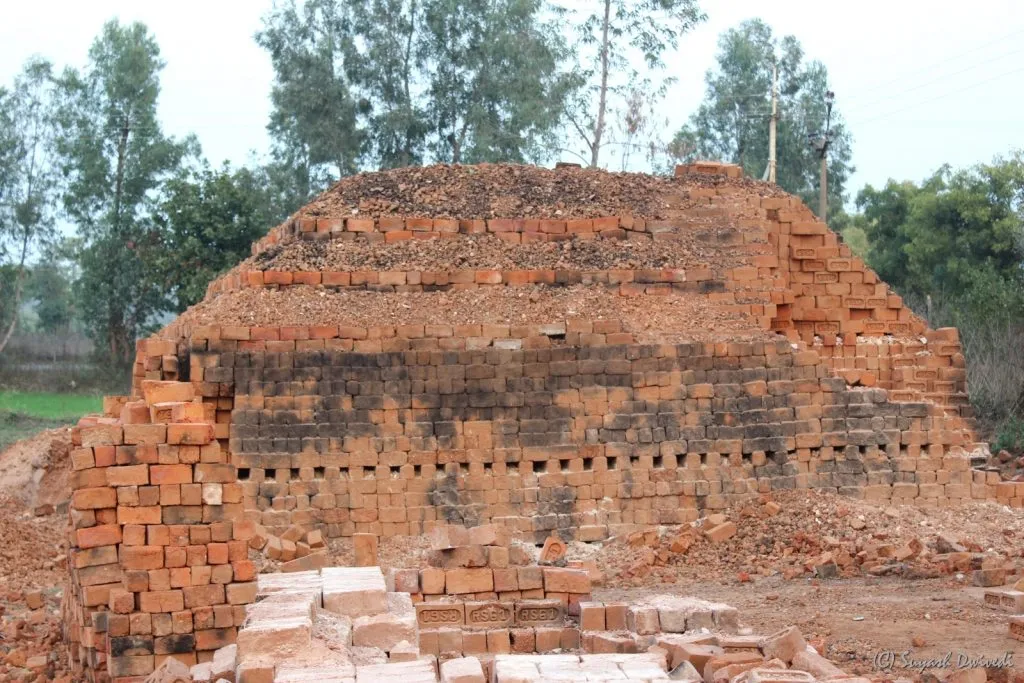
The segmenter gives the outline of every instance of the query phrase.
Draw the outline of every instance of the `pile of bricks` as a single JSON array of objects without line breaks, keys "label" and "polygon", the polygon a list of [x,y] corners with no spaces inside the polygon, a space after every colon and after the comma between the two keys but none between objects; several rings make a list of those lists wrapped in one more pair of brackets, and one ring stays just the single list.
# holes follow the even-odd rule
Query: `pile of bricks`
[{"label": "pile of bricks", "polygon": [[262,551],[266,558],[280,562],[280,571],[285,572],[307,571],[324,568],[328,563],[327,546],[322,532],[317,529],[307,531],[301,527],[294,525],[285,530],[280,536],[270,533],[261,525],[248,521],[242,523],[251,528],[249,545],[252,549]]},{"label": "pile of bricks", "polygon": [[[930,330],[796,198],[755,196],[744,183],[686,181],[695,172],[737,177],[734,167],[705,164],[680,168],[679,198],[686,207],[671,218],[595,217],[581,219],[301,218],[273,231],[253,252],[294,239],[353,239],[382,244],[399,239],[491,232],[509,242],[598,238],[669,240],[712,219],[735,226],[739,243],[758,243],[741,265],[668,270],[439,270],[373,273],[283,272],[236,269],[211,285],[210,296],[244,287],[362,288],[374,292],[494,286],[533,287],[587,284],[638,297],[684,294],[719,310],[749,314],[761,329],[730,343],[659,343],[653,331],[635,331],[619,320],[548,320],[538,324],[465,324],[439,316],[433,324],[265,326],[197,325],[186,315],[138,346],[130,399],[107,401],[105,417],[84,419],[77,431],[72,475],[71,584],[66,597],[68,634],[76,660],[94,677],[145,675],[171,653],[200,661],[233,639],[255,590],[249,544],[299,574],[326,564],[325,538],[418,535],[454,523],[473,527],[499,522],[515,537],[538,543],[554,534],[589,541],[663,524],[680,524],[779,489],[816,488],[873,500],[940,506],[985,497],[1024,508],[1024,482],[999,482],[996,473],[971,472],[969,450],[974,447],[960,345],[955,330]],[[589,576],[581,568],[529,565],[503,537],[488,543],[450,538],[429,567],[390,577],[392,593],[362,627],[408,634],[427,605],[461,604],[459,632],[475,634],[476,615],[490,619],[484,633],[508,631],[525,630],[517,647],[533,652],[554,645],[573,645],[572,623],[528,624],[519,615],[543,616],[556,602],[569,623],[590,599]],[[615,631],[586,630],[590,649],[631,648]],[[326,599],[327,572],[306,605],[313,616]],[[505,638],[484,636],[484,655],[499,654]],[[634,612],[633,624],[651,630],[652,611]],[[712,539],[729,536],[727,525],[708,531]],[[480,650],[479,635],[470,635],[470,650]],[[385,656],[407,651],[400,641]]]},{"label": "pile of bricks", "polygon": [[233,522],[242,516],[242,489],[228,457],[214,437],[210,406],[198,400],[190,383],[144,381],[141,400],[108,400],[109,416],[84,418],[73,431],[69,544],[70,579],[64,606],[66,630],[73,660],[95,681],[105,675],[115,679],[149,674],[164,659],[172,655],[194,663],[234,640],[235,631],[245,618],[244,605],[256,597],[255,568],[247,554],[247,538],[236,533]]},{"label": "pile of bricks", "polygon": [[[1009,614],[1008,623],[1008,633],[1011,638],[1020,641],[1024,641],[1024,579],[1020,579],[1013,587],[983,591],[983,602],[986,606]],[[976,570],[974,584],[979,585],[1000,585],[1005,583],[1006,571],[1001,569],[994,571]]]},{"label": "pile of bricks", "polygon": [[591,578],[586,569],[535,565],[526,550],[510,542],[510,532],[498,523],[474,527],[438,526],[431,533],[432,550],[428,556],[429,567],[421,569],[391,569],[387,581],[389,589],[408,592],[414,602],[422,652],[440,656],[545,652],[579,647],[579,630],[568,616],[579,614],[579,604],[590,598]]},{"label": "pile of bricks", "polygon": [[[609,627],[615,619],[622,619],[620,639],[631,638],[629,648],[606,649],[612,638],[593,637],[534,650],[523,647],[490,648],[495,632],[461,631],[462,645],[432,646],[436,638],[450,638],[457,630],[422,629],[411,616],[411,600],[409,594],[387,591],[379,568],[332,568],[318,572],[266,575],[259,578],[259,601],[247,607],[248,617],[238,636],[238,644],[218,650],[211,662],[193,666],[190,674],[195,683],[211,683],[221,677],[241,683],[277,683],[391,681],[441,683],[531,683],[550,680],[690,681],[696,683],[812,683],[816,680],[854,680],[810,647],[794,626],[767,636],[731,634],[738,628],[736,609],[687,597],[653,596],[637,606],[586,604],[580,618],[589,626]],[[584,631],[585,635],[600,636],[600,631]]]}]

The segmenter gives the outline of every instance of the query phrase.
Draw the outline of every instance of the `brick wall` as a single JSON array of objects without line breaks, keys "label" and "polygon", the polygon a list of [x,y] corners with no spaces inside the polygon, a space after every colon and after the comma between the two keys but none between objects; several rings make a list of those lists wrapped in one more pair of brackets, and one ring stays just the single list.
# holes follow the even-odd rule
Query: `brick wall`
[{"label": "brick wall", "polygon": [[553,325],[515,331],[530,336],[486,338],[485,330],[427,329],[422,326],[391,329],[391,336],[348,328],[262,331],[232,328],[201,330],[193,337],[190,360],[193,383],[218,405],[232,393],[229,448],[239,472],[247,515],[274,529],[292,524],[321,525],[330,535],[419,533],[439,521],[506,521],[527,536],[544,536],[554,529],[598,537],[611,526],[687,522],[704,510],[779,488],[816,487],[864,497],[947,504],[987,495],[986,486],[973,487],[964,449],[972,438],[960,419],[927,402],[895,403],[879,388],[851,388],[832,374],[814,350],[794,350],[789,342],[656,345],[616,343],[614,322],[611,328],[561,334]]},{"label": "brick wall", "polygon": [[255,568],[248,558],[244,525],[235,525],[242,516],[242,488],[228,456],[214,438],[213,407],[196,400],[191,383],[148,381],[142,384],[143,400],[107,399],[105,416],[84,418],[73,431],[69,544],[70,579],[65,595],[65,632],[73,662],[91,680],[140,680],[170,655],[191,663],[207,659],[216,649],[234,641],[235,631],[245,618],[244,605],[255,598]]}]

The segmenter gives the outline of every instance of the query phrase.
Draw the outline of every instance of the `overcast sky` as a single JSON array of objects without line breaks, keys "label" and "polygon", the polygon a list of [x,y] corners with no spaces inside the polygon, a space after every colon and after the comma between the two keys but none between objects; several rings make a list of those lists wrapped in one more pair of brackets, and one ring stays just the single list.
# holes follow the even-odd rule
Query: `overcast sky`
[{"label": "overcast sky", "polygon": [[[762,17],[778,35],[793,34],[802,42],[808,57],[825,62],[841,110],[854,137],[853,160],[857,169],[849,188],[854,192],[866,183],[881,185],[889,178],[920,180],[942,164],[971,165],[1024,146],[1024,3],[1019,0],[977,0],[967,3],[944,0],[858,0],[854,2],[824,2],[820,0],[703,0],[709,21],[684,38],[680,51],[668,59],[670,72],[679,79],[666,106],[674,131],[697,106],[703,95],[705,71],[713,64],[718,34],[747,18]],[[5,3],[0,24],[0,83],[8,83],[28,56],[39,53],[60,64],[84,65],[89,46],[107,19],[142,20],[154,32],[167,65],[163,73],[160,115],[166,131],[172,135],[197,134],[210,161],[246,162],[251,152],[266,153],[271,71],[268,56],[252,41],[271,0],[179,0],[170,3],[141,0],[35,1]]]}]

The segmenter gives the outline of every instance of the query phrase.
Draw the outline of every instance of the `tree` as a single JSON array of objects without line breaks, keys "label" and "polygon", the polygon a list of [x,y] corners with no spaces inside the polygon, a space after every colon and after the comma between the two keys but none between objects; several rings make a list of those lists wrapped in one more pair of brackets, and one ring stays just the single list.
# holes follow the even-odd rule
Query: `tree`
[{"label": "tree", "polygon": [[25,299],[32,304],[37,319],[36,329],[49,334],[66,336],[75,318],[75,307],[72,293],[73,267],[69,260],[62,257],[60,247],[47,249],[47,252],[33,268],[26,282],[25,291]]},{"label": "tree", "polygon": [[359,77],[359,89],[368,107],[365,121],[367,158],[381,168],[405,167],[422,163],[426,152],[426,141],[430,131],[420,80],[424,65],[424,52],[421,43],[424,27],[424,0],[363,0],[351,4],[355,22],[354,33],[360,37],[364,48],[351,56]]},{"label": "tree", "polygon": [[996,421],[1024,413],[1024,348],[1019,341],[1024,332],[1024,197],[1024,154],[1020,153],[967,169],[954,170],[945,165],[921,184],[890,181],[880,190],[867,186],[857,198],[869,242],[868,262],[936,327],[954,325],[960,329],[967,367],[971,400],[978,413]]},{"label": "tree", "polygon": [[[602,149],[609,143],[606,138],[611,110],[615,108],[614,100],[625,101],[630,92],[630,85],[643,79],[630,65],[630,57],[639,56],[650,71],[664,68],[663,57],[666,51],[676,49],[680,37],[707,18],[699,9],[697,0],[604,0],[596,5],[598,10],[582,17],[578,35],[580,46],[587,54],[587,65],[580,69],[579,75],[587,84],[574,99],[568,115],[573,127],[584,144],[590,167],[598,167]],[[629,105],[621,104],[623,110]]]},{"label": "tree", "polygon": [[424,58],[430,76],[426,109],[433,138],[430,147],[436,160],[460,163],[537,160],[550,156],[566,98],[576,85],[575,76],[559,73],[559,65],[567,55],[556,27],[538,20],[543,7],[539,0],[433,0],[424,4],[426,29],[423,39]]},{"label": "tree", "polygon": [[1021,208],[1024,203],[1024,153],[1019,152],[1008,158],[956,171],[945,165],[919,186],[890,180],[881,191],[868,186],[858,195],[857,203],[867,219],[866,229],[870,244],[869,262],[900,291],[910,295],[941,297],[963,296],[970,291],[981,275],[991,274],[1005,281],[1020,281],[1024,274],[1024,253],[1021,249],[1024,219]]},{"label": "tree", "polygon": [[51,64],[45,60],[33,59],[28,62],[10,90],[0,89],[0,272],[0,300],[3,304],[0,314],[0,354],[7,345],[16,327],[27,273],[27,262],[31,252],[52,236],[54,228],[53,200],[58,181],[53,151],[55,106]]},{"label": "tree", "polygon": [[308,0],[300,6],[293,0],[267,15],[257,41],[270,52],[276,75],[272,97],[274,109],[270,127],[278,160],[305,171],[307,194],[326,186],[331,179],[365,168],[389,168],[434,160],[455,162],[539,159],[548,155],[561,121],[565,100],[577,83],[575,76],[561,68],[570,55],[554,22],[544,20],[547,7],[542,0]]},{"label": "tree", "polygon": [[[706,95],[698,110],[676,136],[675,145],[687,149],[690,158],[720,159],[741,165],[749,176],[761,177],[768,165],[769,125],[773,65],[777,68],[779,85],[777,137],[777,182],[784,189],[811,203],[816,199],[820,185],[820,157],[808,142],[808,136],[824,131],[826,116],[825,94],[829,90],[827,68],[817,60],[805,61],[802,47],[794,35],[777,39],[769,26],[759,19],[751,19],[721,34],[716,67],[706,74]],[[841,212],[847,179],[851,173],[851,137],[838,111],[832,109],[831,140],[828,155],[828,188],[830,213]]]},{"label": "tree", "polygon": [[212,170],[205,164],[197,169],[182,169],[176,176],[165,183],[162,199],[154,212],[153,223],[160,232],[162,243],[157,269],[163,288],[170,293],[172,309],[179,313],[203,298],[209,282],[221,272],[249,256],[251,243],[266,233],[267,228],[285,217],[274,212],[272,198],[265,179],[260,172],[242,168],[233,171],[226,163],[220,170]]},{"label": "tree", "polygon": [[133,361],[135,339],[154,322],[154,316],[162,310],[165,293],[154,279],[152,269],[161,242],[148,217],[147,208],[163,180],[171,175],[187,155],[196,151],[197,144],[191,139],[180,142],[164,136],[155,114],[162,63],[156,41],[145,26],[138,22],[126,27],[113,20],[107,23],[89,51],[89,62],[83,74],[69,68],[61,78],[66,100],[62,107],[60,143],[68,184],[63,203],[67,216],[75,224],[85,244],[80,255],[81,277],[78,283],[83,319],[99,348],[105,348],[111,359],[126,363]]},{"label": "tree", "polygon": [[264,18],[263,28],[256,36],[257,43],[269,53],[276,78],[270,95],[273,108],[268,128],[273,142],[273,157],[280,167],[293,169],[294,192],[303,202],[326,186],[331,179],[350,174],[356,170],[362,153],[365,131],[359,120],[361,106],[353,92],[352,78],[355,54],[352,3],[342,0],[307,0],[301,6],[294,0],[288,0]]}]

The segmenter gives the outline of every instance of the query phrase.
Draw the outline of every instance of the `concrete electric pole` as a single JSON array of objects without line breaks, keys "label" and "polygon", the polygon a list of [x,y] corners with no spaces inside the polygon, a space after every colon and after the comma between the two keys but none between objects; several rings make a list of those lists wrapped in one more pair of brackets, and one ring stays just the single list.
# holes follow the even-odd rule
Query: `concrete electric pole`
[{"label": "concrete electric pole", "polygon": [[778,86],[777,81],[777,66],[773,63],[772,79],[771,102],[771,113],[769,135],[769,156],[767,180],[771,183],[776,183],[777,158],[776,157],[776,129],[778,116],[777,107]]},{"label": "concrete electric pole", "polygon": [[834,102],[834,92],[828,91],[825,96],[826,110],[825,130],[819,134],[809,133],[809,142],[819,155],[820,159],[819,217],[823,222],[827,222],[828,199],[827,190],[827,158],[831,137],[830,120],[832,107]]}]

